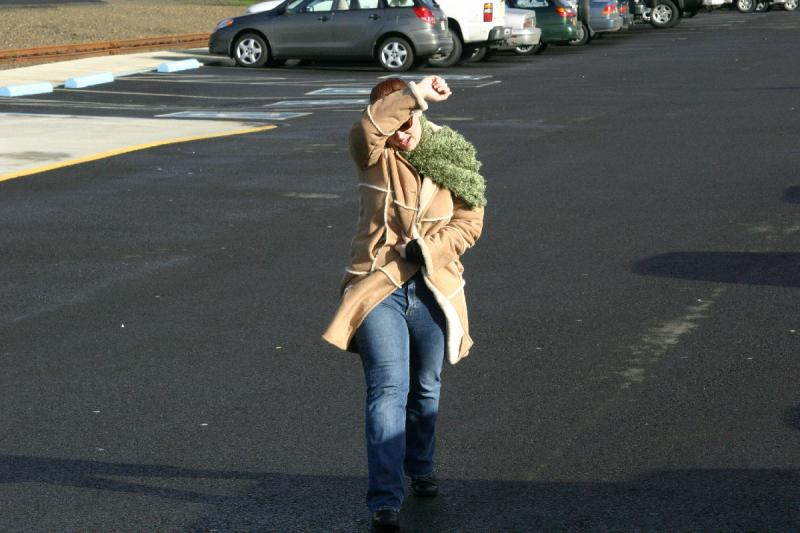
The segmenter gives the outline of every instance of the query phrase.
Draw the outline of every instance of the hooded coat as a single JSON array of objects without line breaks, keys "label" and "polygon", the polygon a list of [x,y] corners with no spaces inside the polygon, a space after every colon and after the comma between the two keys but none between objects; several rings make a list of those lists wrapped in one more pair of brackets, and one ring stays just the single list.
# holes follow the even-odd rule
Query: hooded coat
[{"label": "hooded coat", "polygon": [[[343,278],[339,305],[322,339],[343,350],[358,351],[353,342],[355,332],[370,311],[421,269],[425,282],[435,297],[446,319],[446,354],[449,362],[454,364],[467,355],[473,343],[468,330],[468,320],[460,256],[475,244],[482,231],[484,211],[482,207],[473,207],[427,177],[420,176],[416,169],[386,142],[413,113],[425,111],[428,105],[411,82],[406,90],[393,92],[368,106],[350,131],[349,151],[358,169],[360,209],[356,234],[351,243],[351,257]],[[393,247],[405,237],[418,240],[424,261],[422,266],[404,258]]]}]

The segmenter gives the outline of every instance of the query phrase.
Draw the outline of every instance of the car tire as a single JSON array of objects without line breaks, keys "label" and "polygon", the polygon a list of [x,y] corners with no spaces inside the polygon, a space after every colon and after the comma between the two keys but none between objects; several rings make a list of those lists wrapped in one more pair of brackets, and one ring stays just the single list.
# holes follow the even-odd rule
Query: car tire
[{"label": "car tire", "polygon": [[590,40],[590,32],[588,28],[584,22],[580,21],[578,24],[578,28],[577,33],[575,39],[568,41],[570,46],[581,46],[587,44]]},{"label": "car tire", "polygon": [[466,48],[461,61],[469,63],[476,62],[485,60],[488,52],[488,47],[484,46],[472,48]]},{"label": "car tire", "polygon": [[548,44],[541,41],[535,45],[525,45],[517,46],[514,50],[515,54],[524,56],[527,55],[537,55],[542,53],[546,49]]},{"label": "car tire", "polygon": [[765,12],[770,11],[771,8],[769,0],[758,0],[756,3],[755,12]]},{"label": "car tire", "polygon": [[783,9],[787,11],[793,11],[797,10],[798,6],[798,0],[786,0],[784,4],[783,5]]},{"label": "car tire", "polygon": [[737,10],[742,13],[749,13],[754,11],[756,7],[757,0],[735,0],[734,4]]},{"label": "car tire", "polygon": [[435,67],[451,67],[461,60],[463,52],[463,43],[457,32],[451,28],[447,28],[453,42],[453,47],[450,53],[445,56],[437,58],[431,58],[428,60],[428,64]]},{"label": "car tire", "polygon": [[378,47],[378,61],[383,69],[392,72],[403,72],[409,70],[415,63],[415,53],[409,42],[404,38],[397,36],[390,36],[382,41]]},{"label": "car tire", "polygon": [[233,58],[238,66],[249,68],[257,68],[265,66],[269,60],[270,54],[269,48],[265,39],[257,34],[251,33],[247,33],[238,37],[233,44]]},{"label": "car tire", "polygon": [[680,21],[680,12],[675,4],[672,0],[657,0],[657,1],[651,13],[651,24],[653,27],[661,29],[674,27]]}]

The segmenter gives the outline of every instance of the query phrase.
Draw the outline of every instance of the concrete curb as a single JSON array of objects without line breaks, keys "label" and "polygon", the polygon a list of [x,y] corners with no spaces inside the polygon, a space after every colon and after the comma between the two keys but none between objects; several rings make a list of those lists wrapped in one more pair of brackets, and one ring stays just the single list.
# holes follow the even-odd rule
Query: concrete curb
[{"label": "concrete curb", "polygon": [[39,94],[52,93],[53,91],[53,85],[48,82],[39,82],[41,83],[21,84],[17,84],[0,87],[0,97],[14,97]]},{"label": "concrete curb", "polygon": [[157,72],[162,73],[168,73],[199,68],[204,65],[196,59],[189,59],[162,63],[157,67]]},{"label": "concrete curb", "polygon": [[64,88],[73,89],[82,88],[90,86],[113,82],[115,78],[113,74],[109,72],[105,73],[102,73],[91,75],[72,77],[66,80],[64,84]]}]

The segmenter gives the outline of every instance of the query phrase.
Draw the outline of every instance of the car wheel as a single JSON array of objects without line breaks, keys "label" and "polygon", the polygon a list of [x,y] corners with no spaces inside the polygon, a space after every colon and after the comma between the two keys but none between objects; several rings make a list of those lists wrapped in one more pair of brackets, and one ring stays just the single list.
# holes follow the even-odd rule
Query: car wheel
[{"label": "car wheel", "polygon": [[680,17],[680,13],[674,2],[671,0],[658,0],[651,14],[651,24],[657,28],[670,28],[676,25],[679,21]]},{"label": "car wheel", "polygon": [[535,45],[523,45],[515,47],[514,52],[518,55],[536,55],[542,53],[547,46],[547,43],[543,43],[541,41]]},{"label": "car wheel", "polygon": [[784,10],[789,11],[793,11],[797,10],[798,6],[798,0],[786,0],[784,4],[783,5]]},{"label": "car wheel", "polygon": [[264,38],[256,34],[249,33],[244,34],[237,38],[233,46],[234,58],[237,64],[242,67],[255,68],[264,66],[267,62],[269,58],[269,48]]},{"label": "car wheel", "polygon": [[760,0],[756,2],[755,12],[766,12],[770,10],[770,4],[768,0]]},{"label": "car wheel", "polygon": [[462,62],[477,62],[482,61],[487,57],[488,47],[485,46],[481,46],[476,48],[466,48],[462,58]]},{"label": "car wheel", "polygon": [[590,39],[590,33],[588,28],[585,23],[581,21],[578,24],[576,36],[575,38],[569,41],[569,44],[573,46],[579,46],[584,45],[588,43]]},{"label": "car wheel", "polygon": [[740,12],[745,13],[754,12],[756,5],[756,0],[735,0],[735,5],[736,9]]},{"label": "car wheel", "polygon": [[385,70],[395,72],[401,72],[409,70],[413,65],[415,61],[415,54],[411,46],[408,41],[400,37],[392,36],[381,42],[378,51],[378,58],[381,65]]},{"label": "car wheel", "polygon": [[457,32],[450,28],[448,30],[453,42],[453,47],[451,51],[448,55],[437,58],[432,58],[428,60],[429,65],[437,67],[449,67],[455,65],[460,60],[463,53],[463,43]]}]

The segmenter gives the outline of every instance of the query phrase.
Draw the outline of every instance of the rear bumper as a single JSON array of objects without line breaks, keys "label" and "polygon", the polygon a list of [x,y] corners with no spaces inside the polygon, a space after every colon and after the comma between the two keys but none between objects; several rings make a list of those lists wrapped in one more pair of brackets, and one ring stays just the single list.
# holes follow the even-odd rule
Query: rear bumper
[{"label": "rear bumper", "polygon": [[610,18],[594,18],[590,20],[591,30],[596,33],[612,32],[620,30],[623,24],[623,20],[621,16],[618,15]]},{"label": "rear bumper", "polygon": [[530,45],[535,45],[540,42],[541,34],[541,29],[535,27],[530,29],[520,30],[513,31],[511,38],[507,39],[502,43],[501,48],[509,47],[512,48],[519,46]]},{"label": "rear bumper", "polygon": [[541,28],[542,32],[541,41],[546,42],[564,42],[576,38],[577,34],[577,26],[574,21],[576,20],[573,18],[571,23],[567,24],[563,23],[544,25]]},{"label": "rear bumper", "polygon": [[408,36],[411,40],[418,57],[428,57],[449,54],[453,47],[453,43],[450,33],[446,30],[420,30],[409,32]]},{"label": "rear bumper", "polygon": [[490,31],[489,35],[488,44],[499,44],[507,39],[511,38],[513,31],[511,27],[496,26]]}]

